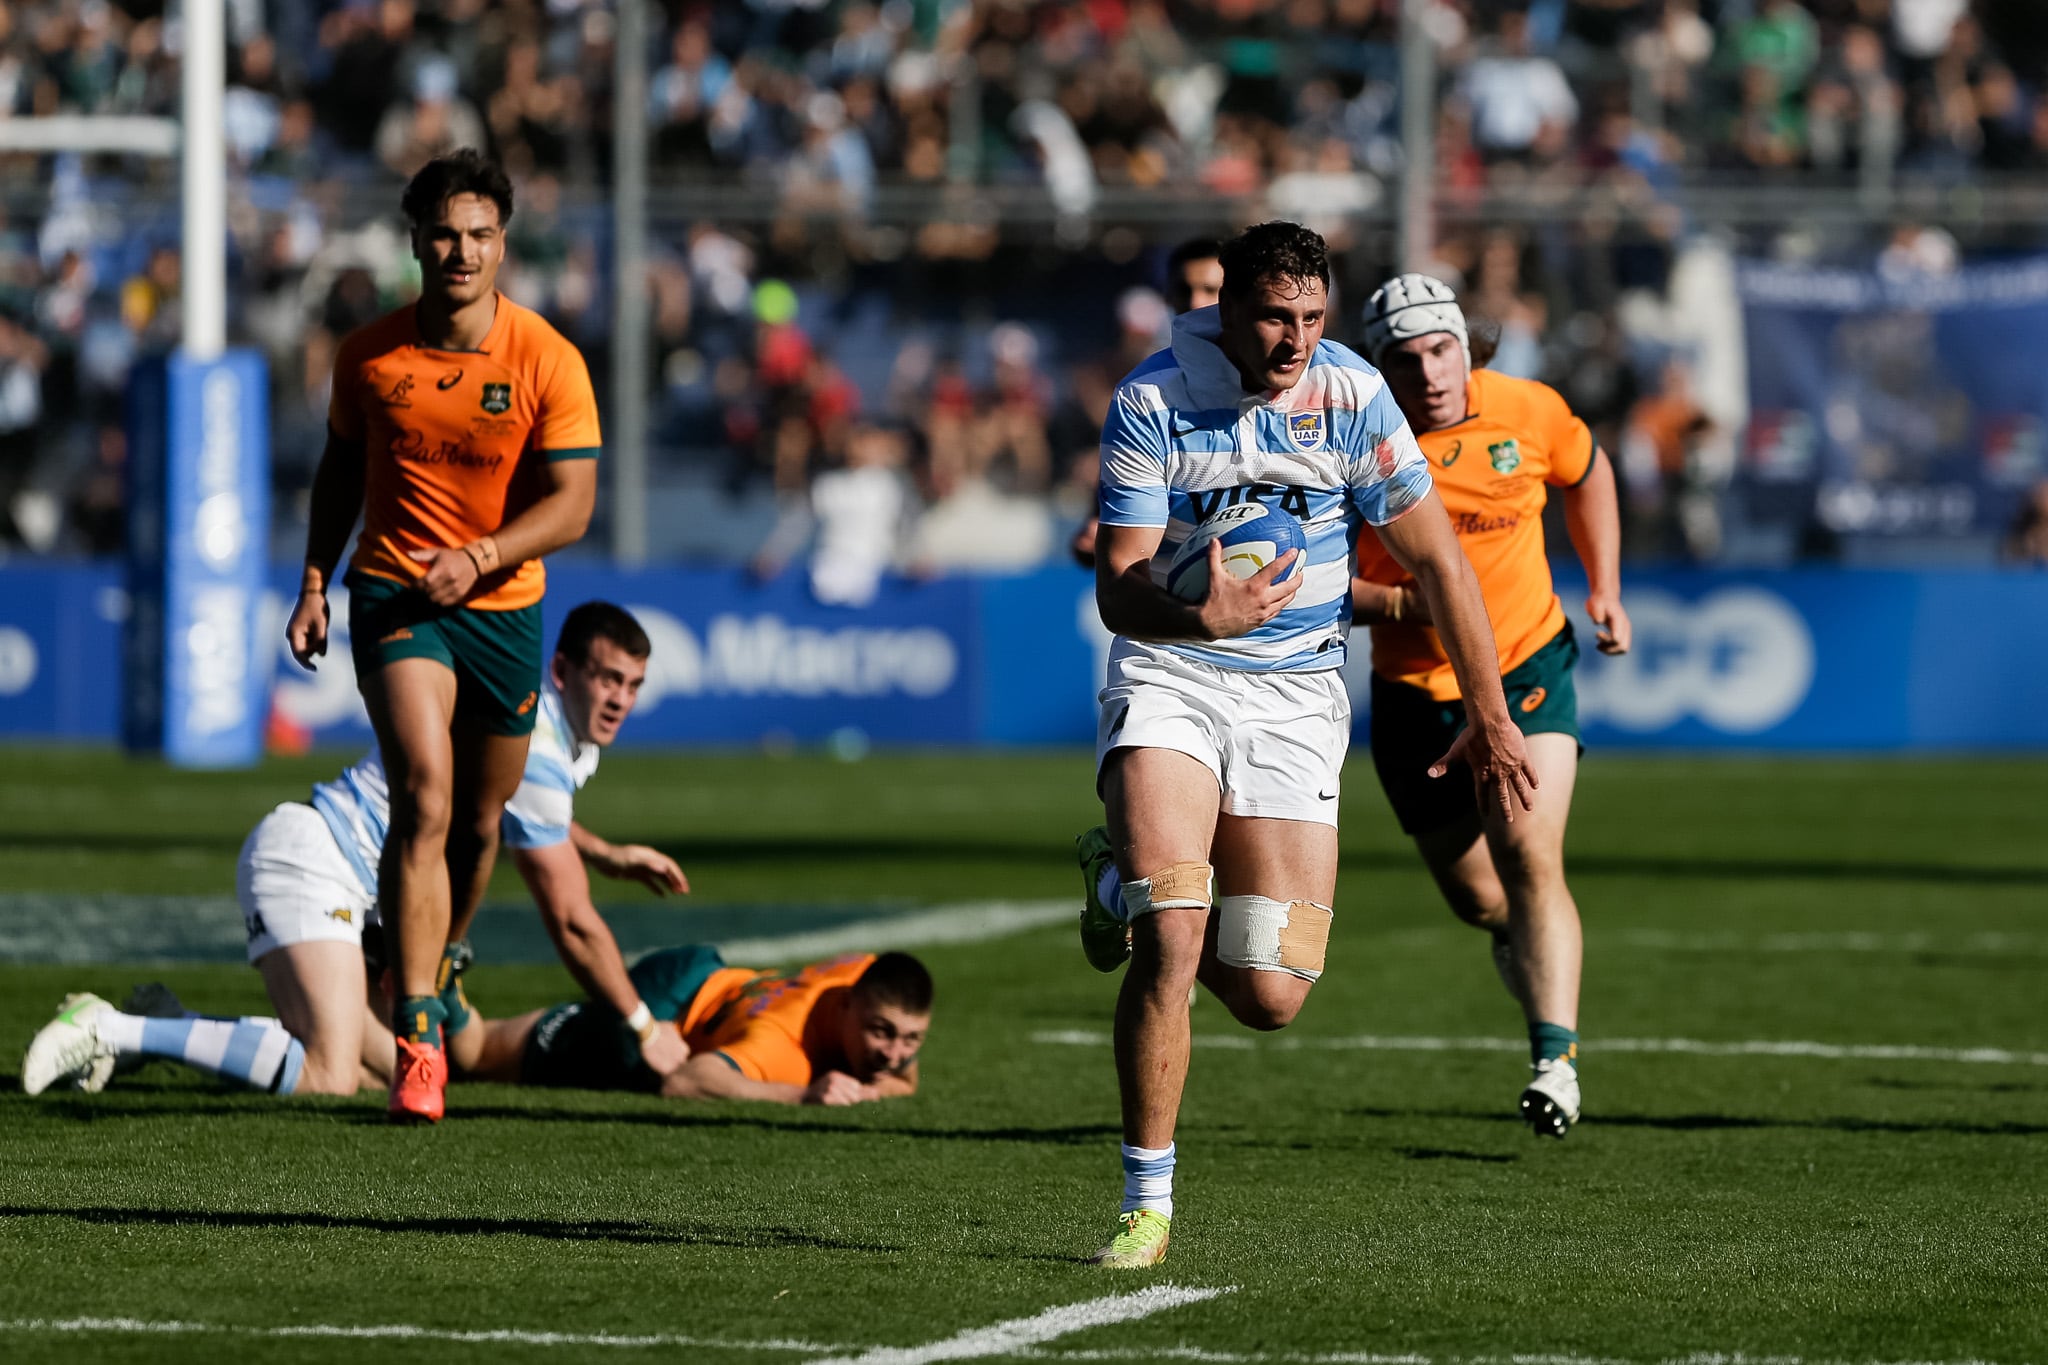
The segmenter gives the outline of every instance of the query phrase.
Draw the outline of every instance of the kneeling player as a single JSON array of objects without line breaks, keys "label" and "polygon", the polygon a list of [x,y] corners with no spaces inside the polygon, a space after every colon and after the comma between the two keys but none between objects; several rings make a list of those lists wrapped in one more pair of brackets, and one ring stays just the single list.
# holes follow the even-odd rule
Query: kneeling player
[{"label": "kneeling player", "polygon": [[[727,967],[714,947],[693,945],[652,952],[631,968],[631,978],[653,1018],[636,1022],[597,1001],[566,1003],[506,1020],[479,1021],[450,1035],[449,1047],[458,1072],[467,1078],[523,1084],[645,1092],[686,1099],[738,1099],[790,1104],[845,1105],[913,1094],[918,1083],[917,1056],[927,1033],[933,1002],[932,978],[918,959],[899,952],[842,956],[785,973]],[[648,1038],[663,1035],[688,1048],[690,1060],[663,1076],[646,1063]]]},{"label": "kneeling player", "polygon": [[[120,1012],[95,995],[73,995],[31,1044],[23,1066],[23,1086],[31,1095],[64,1080],[93,1092],[105,1086],[119,1060],[170,1059],[280,1094],[345,1094],[388,1083],[396,1045],[380,1011],[368,1007],[362,945],[365,924],[376,912],[377,867],[389,822],[388,790],[380,755],[375,749],[334,781],[315,786],[310,803],[286,803],[273,810],[246,839],[237,867],[237,891],[249,937],[249,959],[260,971],[278,1019],[193,1016],[167,1000],[168,1018]],[[642,882],[658,892],[687,891],[687,881],[671,859],[650,847],[610,845],[573,822],[572,802],[634,706],[651,650],[646,634],[628,612],[605,602],[578,605],[563,622],[521,784],[505,808],[502,834],[567,967],[586,991],[630,1016],[642,1009],[615,940],[591,901],[585,867]],[[672,1035],[655,1035],[645,1058],[656,1071],[670,1071],[688,1056]],[[442,968],[442,1008],[460,1014],[464,1009],[453,944]]]}]

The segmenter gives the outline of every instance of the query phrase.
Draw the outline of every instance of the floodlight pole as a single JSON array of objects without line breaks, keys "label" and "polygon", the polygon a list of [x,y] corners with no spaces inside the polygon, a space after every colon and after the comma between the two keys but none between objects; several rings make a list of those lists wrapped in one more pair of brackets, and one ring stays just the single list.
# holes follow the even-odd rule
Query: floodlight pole
[{"label": "floodlight pole", "polygon": [[222,112],[225,72],[224,0],[184,0],[181,91],[182,136],[182,226],[181,257],[183,352],[191,361],[206,362],[217,359],[226,347],[226,179]]},{"label": "floodlight pole", "polygon": [[605,451],[611,475],[611,537],[614,562],[626,566],[644,565],[649,553],[647,490],[649,300],[647,290],[647,202],[648,156],[647,63],[648,29],[647,0],[619,0],[616,20],[613,125],[613,250],[612,399]]},{"label": "floodlight pole", "polygon": [[1427,14],[1434,0],[1403,0],[1400,30],[1400,134],[1404,160],[1401,179],[1398,255],[1402,271],[1426,271],[1434,257],[1433,185],[1435,173],[1434,128],[1436,113],[1436,80],[1435,55],[1427,27]]}]

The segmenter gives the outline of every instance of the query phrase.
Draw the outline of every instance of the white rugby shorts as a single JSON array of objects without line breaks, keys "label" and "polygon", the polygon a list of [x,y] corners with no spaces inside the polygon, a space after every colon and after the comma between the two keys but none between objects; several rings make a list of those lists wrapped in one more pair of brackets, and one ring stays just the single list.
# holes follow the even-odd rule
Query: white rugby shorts
[{"label": "white rugby shorts", "polygon": [[1100,694],[1097,746],[1098,788],[1104,760],[1118,748],[1160,748],[1187,754],[1211,769],[1220,789],[1220,812],[1239,816],[1302,820],[1337,826],[1341,771],[1351,734],[1351,703],[1340,671],[1262,672],[1225,668],[1185,658],[1160,647],[1118,638],[1111,649],[1106,686]]},{"label": "white rugby shorts", "polygon": [[248,959],[252,964],[279,946],[311,941],[332,941],[359,944],[376,899],[364,889],[321,814],[308,804],[288,803],[277,806],[246,838],[237,863],[237,897],[248,934]]}]

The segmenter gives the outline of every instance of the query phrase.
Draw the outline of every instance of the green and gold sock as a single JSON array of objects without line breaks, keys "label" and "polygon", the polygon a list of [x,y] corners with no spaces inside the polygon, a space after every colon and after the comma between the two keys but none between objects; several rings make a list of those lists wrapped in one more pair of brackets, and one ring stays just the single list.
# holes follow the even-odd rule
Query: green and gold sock
[{"label": "green and gold sock", "polygon": [[1576,1031],[1554,1023],[1538,1022],[1531,1025],[1529,1031],[1533,1063],[1560,1058],[1577,1065],[1577,1047],[1579,1036]]},{"label": "green and gold sock", "polygon": [[432,996],[416,996],[403,998],[394,1010],[392,1031],[400,1038],[415,1044],[427,1044],[440,1049],[444,1044],[443,1029],[446,1019],[446,1012],[439,998]]}]

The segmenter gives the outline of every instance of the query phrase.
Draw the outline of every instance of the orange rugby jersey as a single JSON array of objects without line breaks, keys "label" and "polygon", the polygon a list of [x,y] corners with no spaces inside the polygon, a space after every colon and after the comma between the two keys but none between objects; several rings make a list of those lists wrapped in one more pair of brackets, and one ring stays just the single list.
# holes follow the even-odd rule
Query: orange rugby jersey
[{"label": "orange rugby jersey", "polygon": [[807,966],[790,975],[740,968],[725,968],[710,975],[680,1022],[683,1035],[693,1054],[719,1052],[752,1080],[807,1086],[817,1074],[846,1067],[838,1026],[842,1016],[838,1004],[875,959],[872,954],[852,954]]},{"label": "orange rugby jersey", "polygon": [[[1545,553],[1542,520],[1548,485],[1573,486],[1591,471],[1594,445],[1590,431],[1557,392],[1544,384],[1477,369],[1470,377],[1467,419],[1455,425],[1416,436],[1466,555],[1475,569],[1492,625],[1503,674],[1529,658],[1561,630],[1566,620],[1554,591]],[[1456,679],[1434,628],[1409,622],[1371,626],[1373,669],[1383,677],[1424,688],[1435,698],[1449,700],[1460,696]],[[1380,585],[1413,584],[1369,527],[1359,540],[1359,576]]]},{"label": "orange rugby jersey", "polygon": [[[540,316],[499,295],[492,327],[478,351],[441,351],[421,345],[411,304],[348,334],[337,355],[328,423],[336,437],[365,446],[365,521],[351,560],[354,569],[404,583],[424,576],[425,567],[409,555],[414,550],[461,546],[503,527],[545,492],[539,461],[597,457],[601,444],[598,411],[582,355]],[[539,602],[545,589],[543,564],[534,559],[480,578],[464,606],[509,611]]]}]

